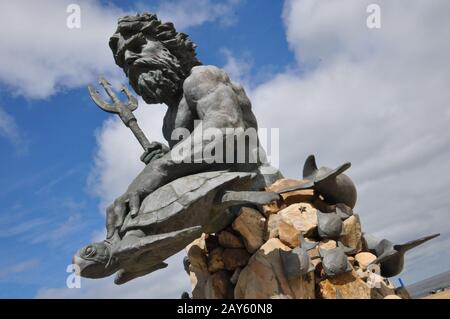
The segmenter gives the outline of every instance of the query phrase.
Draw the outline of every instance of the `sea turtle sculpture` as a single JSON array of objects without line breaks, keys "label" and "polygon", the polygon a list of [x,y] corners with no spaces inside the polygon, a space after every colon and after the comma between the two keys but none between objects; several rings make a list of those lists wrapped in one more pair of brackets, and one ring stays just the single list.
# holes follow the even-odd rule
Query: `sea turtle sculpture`
[{"label": "sea turtle sculpture", "polygon": [[344,273],[349,272],[353,269],[348,260],[346,254],[352,252],[349,248],[345,246],[339,241],[337,247],[332,249],[323,249],[319,247],[319,253],[322,259],[322,264],[325,274],[330,277],[334,277]]},{"label": "sea turtle sculpture", "polygon": [[406,252],[430,240],[439,236],[441,234],[435,234],[427,236],[401,244],[395,244],[386,239],[381,239],[369,234],[364,234],[363,239],[368,250],[376,255],[378,257],[370,264],[380,264],[381,271],[381,275],[385,277],[392,277],[398,275],[403,270],[404,264],[404,256]]},{"label": "sea turtle sculpture", "polygon": [[283,267],[284,272],[288,279],[298,278],[307,274],[315,269],[311,261],[308,251],[316,247],[320,243],[316,242],[307,242],[304,238],[302,234],[300,234],[299,237],[300,246],[293,249],[294,250],[288,251],[280,250],[280,255]]},{"label": "sea turtle sculpture", "polygon": [[341,217],[336,213],[323,213],[318,210],[317,212],[318,232],[319,237],[325,239],[338,239],[342,235],[343,223]]},{"label": "sea turtle sculpture", "polygon": [[133,217],[129,213],[125,218],[124,222],[118,229],[118,236],[113,240],[91,244],[79,250],[74,257],[74,263],[79,266],[81,276],[91,278],[99,278],[109,276],[117,272],[115,283],[122,284],[130,280],[150,273],[167,266],[163,261],[184,248],[203,233],[215,233],[227,226],[234,219],[238,207],[244,204],[261,205],[280,199],[280,195],[276,193],[259,191],[251,191],[260,180],[261,174],[257,172],[244,172],[214,171],[195,174],[180,178],[163,186],[145,198],[137,215]]},{"label": "sea turtle sculpture", "polygon": [[342,173],[351,167],[351,163],[348,162],[341,165],[335,169],[331,169],[327,167],[318,168],[316,162],[314,155],[310,155],[305,162],[303,170],[303,181],[296,185],[281,190],[280,193],[284,193],[304,189],[314,189],[318,194],[322,195],[325,200],[328,204],[336,204],[341,203],[346,205],[351,208],[355,207],[357,196],[356,188],[352,180],[346,175]]}]

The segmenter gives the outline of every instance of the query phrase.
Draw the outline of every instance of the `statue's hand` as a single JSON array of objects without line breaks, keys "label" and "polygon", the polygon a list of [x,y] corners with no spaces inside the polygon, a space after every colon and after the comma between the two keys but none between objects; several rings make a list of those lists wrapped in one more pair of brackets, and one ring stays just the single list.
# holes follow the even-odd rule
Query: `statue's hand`
[{"label": "statue's hand", "polygon": [[170,149],[165,145],[161,143],[157,142],[152,142],[147,150],[142,154],[140,158],[142,162],[143,162],[147,165],[148,164],[152,161],[161,157],[170,151]]},{"label": "statue's hand", "polygon": [[141,199],[142,194],[138,190],[128,189],[126,193],[116,199],[113,204],[108,207],[106,211],[107,215],[106,221],[107,235],[107,239],[113,241],[118,237],[118,232],[124,221],[127,214],[129,213],[132,217],[136,216],[139,211]]},{"label": "statue's hand", "polygon": [[115,200],[113,204],[108,207],[107,212],[107,239],[112,239],[113,235],[118,236],[117,231],[122,225],[128,213],[134,218],[139,212],[142,200],[149,194],[164,183],[165,172],[160,168],[164,161],[153,158],[152,163],[145,168],[133,181],[129,186],[126,192]]}]

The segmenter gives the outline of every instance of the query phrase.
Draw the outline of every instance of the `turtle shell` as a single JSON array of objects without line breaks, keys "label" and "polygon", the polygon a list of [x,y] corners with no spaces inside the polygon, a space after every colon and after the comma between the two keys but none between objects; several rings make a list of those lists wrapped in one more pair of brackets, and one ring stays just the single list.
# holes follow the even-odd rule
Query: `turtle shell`
[{"label": "turtle shell", "polygon": [[251,172],[211,171],[185,176],[171,182],[159,188],[147,196],[142,203],[140,210],[137,216],[133,217],[128,213],[121,228],[121,234],[133,229],[142,229],[148,234],[174,231],[177,230],[195,226],[201,226],[206,227],[209,221],[216,218],[213,214],[218,212],[217,211],[221,203],[217,201],[217,196],[219,192],[229,190],[244,190],[249,189],[256,174]]}]

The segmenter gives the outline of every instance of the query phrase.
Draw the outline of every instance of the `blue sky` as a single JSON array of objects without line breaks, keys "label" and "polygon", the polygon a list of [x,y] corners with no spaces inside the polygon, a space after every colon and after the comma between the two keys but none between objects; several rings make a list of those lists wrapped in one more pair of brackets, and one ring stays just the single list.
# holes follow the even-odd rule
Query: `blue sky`
[{"label": "blue sky", "polygon": [[[41,287],[57,287],[63,284],[67,275],[66,268],[74,252],[92,238],[92,233],[99,230],[105,222],[98,210],[98,199],[90,194],[87,183],[91,171],[96,144],[95,133],[109,115],[98,110],[90,100],[84,86],[72,88],[58,88],[56,93],[48,97],[36,99],[12,93],[8,85],[0,84],[0,104],[3,110],[13,118],[20,135],[12,140],[4,136],[0,138],[1,155],[0,160],[0,201],[2,205],[0,220],[0,268],[9,270],[3,274],[0,270],[0,297],[33,297]],[[191,36],[199,45],[198,55],[203,62],[222,66],[225,62],[225,57],[221,50],[225,48],[251,56],[251,62],[256,70],[264,68],[271,71],[279,71],[294,60],[292,53],[288,50],[281,18],[282,3],[278,1],[265,1],[261,3],[246,1],[235,6],[236,22],[229,26],[212,22],[188,29]],[[116,1],[115,5],[128,10],[141,5],[128,1]],[[30,260],[25,270],[14,272],[14,266]],[[107,46],[108,38],[102,38],[98,45]]]},{"label": "blue sky", "polygon": [[[224,67],[234,79],[244,83],[262,127],[280,127],[281,147],[281,167],[286,176],[299,177],[301,164],[308,154],[317,153],[320,164],[332,166],[348,160],[354,164],[350,173],[357,183],[359,192],[358,208],[363,222],[363,229],[399,241],[405,241],[434,232],[444,233],[434,247],[412,254],[404,278],[409,283],[449,269],[448,255],[439,255],[450,244],[448,217],[450,178],[441,174],[449,169],[450,150],[448,99],[449,66],[446,60],[450,49],[448,44],[443,44],[441,34],[449,23],[440,12],[449,12],[446,1],[436,1],[434,6],[413,0],[407,13],[400,4],[381,1],[384,25],[376,34],[360,23],[366,19],[365,0],[340,6],[336,1],[229,0],[225,1],[63,1],[45,0],[38,9],[31,0],[0,5],[5,26],[23,11],[35,19],[0,33],[0,41],[5,44],[0,53],[0,298],[48,296],[117,297],[108,291],[109,283],[88,283],[82,292],[66,291],[66,269],[74,252],[81,246],[102,235],[104,220],[101,208],[122,191],[141,167],[138,158],[139,146],[119,123],[93,105],[85,87],[100,74],[106,74],[116,83],[125,81],[107,48],[108,36],[113,33],[115,21],[121,14],[147,9],[175,22],[178,29],[187,32],[198,46],[198,56],[204,63]],[[165,284],[167,278],[178,278],[174,273],[183,272],[177,256],[168,272],[139,281],[139,294],[126,290],[115,290],[133,297],[177,297],[188,285],[187,278],[178,286],[168,289]],[[152,139],[159,137],[163,107],[141,106],[138,115]],[[69,30],[64,26],[67,3],[79,3],[82,10],[82,30]],[[184,10],[180,13],[172,10],[177,5]],[[410,23],[418,18],[422,22],[417,26]],[[144,289],[150,282],[154,291]]]}]

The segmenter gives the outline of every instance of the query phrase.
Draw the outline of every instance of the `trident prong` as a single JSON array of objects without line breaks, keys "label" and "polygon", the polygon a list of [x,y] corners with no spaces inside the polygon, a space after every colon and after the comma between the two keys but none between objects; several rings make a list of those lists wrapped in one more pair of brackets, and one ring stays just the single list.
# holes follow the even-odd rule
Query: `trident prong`
[{"label": "trident prong", "polygon": [[134,111],[137,109],[138,105],[138,101],[131,93],[126,85],[122,85],[121,91],[126,95],[128,99],[128,103],[126,105],[128,109],[133,112]]},{"label": "trident prong", "polygon": [[127,96],[129,102],[124,103],[117,97],[113,90],[111,84],[103,77],[99,77],[99,83],[105,90],[108,95],[111,99],[112,103],[108,103],[104,101],[97,90],[92,85],[88,85],[88,89],[91,97],[95,104],[104,111],[117,114],[128,128],[129,127],[138,140],[141,145],[146,151],[150,148],[151,144],[138,125],[135,117],[132,112],[136,110],[138,106],[138,102],[125,85],[122,85],[121,91]]}]

